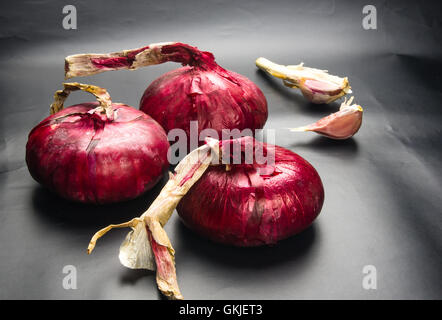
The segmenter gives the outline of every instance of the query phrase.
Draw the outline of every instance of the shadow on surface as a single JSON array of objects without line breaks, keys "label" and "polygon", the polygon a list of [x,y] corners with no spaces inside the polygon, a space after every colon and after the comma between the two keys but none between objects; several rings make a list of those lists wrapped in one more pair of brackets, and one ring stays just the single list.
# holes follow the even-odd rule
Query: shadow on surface
[{"label": "shadow on surface", "polygon": [[142,269],[131,269],[125,268],[123,273],[120,278],[121,283],[124,284],[133,285],[137,282],[142,278],[146,277],[150,277],[154,279],[152,280],[155,281],[155,272],[153,271]]},{"label": "shadow on surface", "polygon": [[151,288],[149,290],[155,289],[156,288],[158,300],[168,300],[168,298],[162,294],[159,290],[157,286],[156,279],[156,272],[154,271],[143,269],[131,269],[125,268],[123,272],[120,276],[120,283],[124,285],[135,286],[137,282],[144,278],[149,278]]},{"label": "shadow on surface", "polygon": [[202,259],[218,265],[228,266],[240,269],[245,268],[261,269],[288,262],[301,259],[309,252],[318,236],[318,226],[314,224],[302,232],[287,239],[283,240],[272,246],[248,247],[235,247],[214,242],[204,238],[188,228],[180,221],[176,227],[176,241],[180,241],[182,247],[182,251],[198,256]]},{"label": "shadow on surface", "polygon": [[295,149],[293,150],[311,148],[318,152],[336,156],[340,158],[347,158],[352,157],[358,154],[359,150],[358,144],[356,140],[352,138],[347,139],[343,140],[335,140],[321,136],[317,136],[307,142],[297,143],[295,142],[288,147]]},{"label": "shadow on surface", "polygon": [[61,227],[67,226],[70,228],[79,228],[88,229],[89,227],[95,229],[97,225],[107,225],[127,221],[142,214],[146,210],[156,197],[167,180],[165,175],[155,187],[136,199],[120,203],[101,205],[96,205],[77,203],[62,198],[42,186],[38,185],[33,192],[32,197],[32,204],[38,217],[50,222]]}]

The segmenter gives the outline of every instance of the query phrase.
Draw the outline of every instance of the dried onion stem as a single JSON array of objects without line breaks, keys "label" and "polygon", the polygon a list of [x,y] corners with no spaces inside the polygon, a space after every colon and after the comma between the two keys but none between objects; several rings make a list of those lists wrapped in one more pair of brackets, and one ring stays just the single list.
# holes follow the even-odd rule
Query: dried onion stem
[{"label": "dried onion stem", "polygon": [[219,147],[218,140],[206,138],[207,144],[189,153],[177,166],[174,174],[170,173],[169,180],[146,212],[139,217],[124,223],[110,225],[100,230],[92,237],[87,250],[88,254],[92,252],[98,239],[112,229],[129,227],[133,228],[120,247],[119,261],[125,266],[133,269],[143,269],[156,270],[156,279],[159,290],[170,299],[183,299],[177,281],[174,257],[175,252],[169,239],[163,227],[167,222],[181,199],[198,180],[210,165],[219,162]]}]

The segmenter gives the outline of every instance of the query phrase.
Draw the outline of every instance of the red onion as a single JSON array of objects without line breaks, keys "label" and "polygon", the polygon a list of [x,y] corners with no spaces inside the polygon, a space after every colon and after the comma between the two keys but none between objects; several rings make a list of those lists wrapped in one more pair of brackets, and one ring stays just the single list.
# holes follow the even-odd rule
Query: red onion
[{"label": "red onion", "polygon": [[[259,171],[263,166],[255,163],[251,164],[230,164],[231,170],[227,172],[223,166],[211,166],[204,175],[190,190],[178,205],[177,210],[186,225],[201,234],[215,241],[238,246],[254,246],[266,244],[272,244],[299,232],[308,227],[320,212],[324,196],[323,187],[319,176],[314,168],[308,162],[298,155],[288,150],[278,146],[271,146],[276,161],[273,165],[266,164],[264,174]],[[253,144],[253,148],[260,147],[267,153],[268,145],[248,137],[237,140],[222,141],[221,154],[225,149],[226,143],[239,144],[242,151],[247,150],[248,145]],[[229,150],[235,150],[233,144]]]},{"label": "red onion", "polygon": [[163,126],[167,132],[175,128],[183,129],[190,138],[190,121],[198,121],[198,135],[203,129],[210,128],[215,129],[221,138],[221,129],[259,129],[263,127],[267,119],[267,102],[261,90],[251,81],[245,77],[234,72],[224,69],[217,64],[212,53],[200,51],[195,47],[180,43],[163,43],[150,45],[142,48],[107,54],[83,54],[68,56],[65,61],[65,74],[67,78],[90,75],[110,70],[131,69],[172,61],[181,63],[187,66],[169,72],[158,78],[146,89],[140,103],[140,109],[150,115]]},{"label": "red onion", "polygon": [[[322,182],[317,172],[308,162],[298,155],[284,148],[259,142],[250,137],[220,141],[212,139],[205,139],[209,143],[193,151],[180,162],[157,198],[143,215],[126,223],[109,226],[97,232],[91,240],[88,249],[89,254],[94,248],[97,240],[112,228],[133,227],[120,248],[120,262],[127,267],[153,270],[156,265],[158,287],[163,294],[173,299],[183,299],[178,287],[174,261],[174,250],[163,228],[176,208],[186,225],[212,240],[240,246],[253,246],[273,243],[302,231],[310,225],[320,212],[324,198]],[[261,163],[255,157],[249,162],[245,161],[250,152],[256,155],[256,150],[261,150],[263,155],[274,154],[274,162]],[[237,164],[227,160],[238,160],[242,160]],[[234,149],[239,150],[235,156]],[[223,159],[220,165],[218,159]]]},{"label": "red onion", "polygon": [[[112,103],[106,89],[77,83],[64,83],[64,90],[60,90],[55,93],[55,100],[51,107],[51,115],[42,121],[30,132],[26,148],[26,161],[30,172],[35,180],[65,198],[86,203],[109,203],[135,198],[155,185],[168,166],[167,155],[169,144],[165,132],[157,122],[144,113],[124,104]],[[82,103],[63,109],[63,104],[70,91],[81,90],[94,94],[99,102]]]}]

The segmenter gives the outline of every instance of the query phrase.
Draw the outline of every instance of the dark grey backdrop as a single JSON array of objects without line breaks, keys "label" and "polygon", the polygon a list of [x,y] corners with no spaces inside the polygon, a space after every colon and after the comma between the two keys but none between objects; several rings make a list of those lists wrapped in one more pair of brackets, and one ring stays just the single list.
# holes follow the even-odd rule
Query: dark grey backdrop
[{"label": "dark grey backdrop", "polygon": [[[206,241],[185,228],[175,215],[166,227],[177,253],[176,258],[180,288],[187,299],[423,299],[442,299],[441,136],[441,4],[424,1],[167,1],[47,1],[0,2],[0,95],[1,99],[0,136],[0,298],[53,299],[159,299],[153,272],[127,270],[118,263],[117,252],[126,231],[114,231],[101,241],[92,256],[87,256],[85,250],[90,237],[96,230],[110,223],[126,221],[144,211],[162,186],[133,202],[103,207],[84,206],[67,202],[49,193],[31,178],[24,162],[25,146],[29,130],[47,115],[53,93],[63,82],[63,59],[66,55],[83,52],[103,52],[143,46],[153,42],[182,41],[212,51],[221,65],[249,77],[262,89],[268,100],[270,113],[266,128],[277,129],[277,143],[298,153],[314,165],[323,179],[326,195],[323,211],[310,229],[273,247],[245,249],[227,247]],[[337,110],[338,102],[327,106],[310,105],[296,91],[284,87],[281,82],[255,70],[254,61],[259,55],[284,64],[304,62],[309,66],[327,69],[333,74],[349,77],[357,102],[365,108],[363,127],[354,138],[346,141],[334,141],[311,134],[287,132],[284,128],[307,124]],[[108,88],[114,100],[137,106],[143,91],[152,80],[179,65],[170,63],[137,71],[110,72],[79,80]],[[63,30],[62,25],[62,6],[74,3],[78,12],[78,30]],[[378,14],[378,30],[362,29],[362,6],[374,3]],[[64,265],[76,265],[78,272],[78,290],[65,290],[62,286]],[[375,265],[378,275],[378,290],[362,289],[363,265]],[[91,97],[76,92],[69,102],[89,101]]]}]

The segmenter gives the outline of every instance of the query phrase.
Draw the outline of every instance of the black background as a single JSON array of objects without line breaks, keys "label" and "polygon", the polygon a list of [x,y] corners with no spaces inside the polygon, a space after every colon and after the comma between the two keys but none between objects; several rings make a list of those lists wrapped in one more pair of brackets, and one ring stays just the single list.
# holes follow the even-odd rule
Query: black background
[{"label": "black background", "polygon": [[[124,269],[118,262],[118,248],[128,230],[115,231],[101,240],[92,256],[86,256],[86,247],[91,235],[106,224],[126,221],[143,213],[162,186],[136,200],[112,206],[86,206],[67,202],[48,192],[30,177],[24,161],[27,133],[47,115],[53,92],[61,87],[65,55],[86,52],[107,52],[144,46],[154,42],[179,41],[213,52],[221,66],[247,76],[262,89],[269,103],[269,118],[264,128],[276,129],[276,143],[298,153],[314,165],[323,180],[326,196],[321,215],[308,230],[273,247],[242,249],[212,243],[187,230],[175,215],[165,227],[175,248],[179,283],[185,299],[442,299],[441,134],[441,6],[439,1],[170,1],[1,1],[0,6],[0,207],[0,299],[159,299],[153,272]],[[290,133],[285,128],[308,124],[338,109],[339,102],[328,105],[311,105],[297,91],[284,87],[281,82],[257,70],[253,63],[259,55],[282,64],[296,64],[302,61],[308,66],[327,69],[333,74],[349,77],[357,103],[364,107],[364,120],[361,130],[354,138],[344,141],[334,141],[309,133]],[[76,80],[106,87],[114,100],[137,107],[143,91],[158,76],[180,65],[169,63],[136,71],[111,72]],[[64,265],[75,265],[78,271],[78,290],[65,290],[62,286]],[[62,8],[68,4],[77,6],[78,30],[64,30]],[[377,291],[362,289],[364,265],[375,265],[378,277]],[[368,3],[377,7],[377,30],[364,30],[362,9]],[[91,100],[90,96],[74,92],[68,104]]]}]

